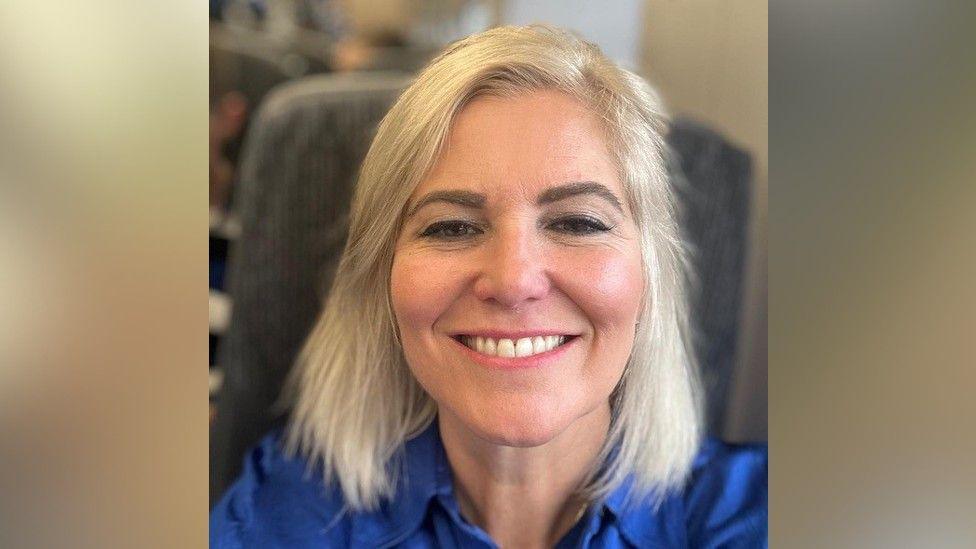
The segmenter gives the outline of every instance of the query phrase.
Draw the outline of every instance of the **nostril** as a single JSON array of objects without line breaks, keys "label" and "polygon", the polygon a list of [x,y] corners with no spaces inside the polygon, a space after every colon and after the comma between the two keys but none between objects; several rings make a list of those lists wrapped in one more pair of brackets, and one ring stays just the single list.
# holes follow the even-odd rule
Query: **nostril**
[{"label": "nostril", "polygon": [[539,263],[530,265],[503,265],[487,270],[479,277],[474,286],[475,294],[478,298],[484,301],[494,301],[506,306],[514,308],[523,302],[543,299],[550,289],[550,283],[545,270]]}]

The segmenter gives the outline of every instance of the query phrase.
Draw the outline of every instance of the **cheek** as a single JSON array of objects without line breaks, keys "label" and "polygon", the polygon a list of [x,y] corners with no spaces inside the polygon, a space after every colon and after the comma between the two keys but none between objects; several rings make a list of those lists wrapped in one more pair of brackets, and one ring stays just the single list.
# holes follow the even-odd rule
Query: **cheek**
[{"label": "cheek", "polygon": [[564,287],[591,322],[597,329],[620,330],[631,330],[637,319],[644,285],[642,267],[638,250],[623,251],[611,249],[601,249],[581,257],[567,258],[567,268],[561,270],[568,275],[564,277]]},{"label": "cheek", "polygon": [[410,370],[416,379],[432,397],[439,400],[451,383],[452,378],[441,353],[443,349],[438,343],[434,330],[437,323],[452,306],[462,286],[452,263],[432,254],[419,251],[402,251],[395,256],[391,271],[390,288],[393,309],[400,335],[402,350]]},{"label": "cheek", "polygon": [[404,336],[413,335],[431,327],[450,305],[452,296],[456,291],[457,282],[450,278],[450,273],[454,271],[447,265],[428,254],[405,252],[397,254],[392,265],[390,288],[393,307],[399,328]]}]

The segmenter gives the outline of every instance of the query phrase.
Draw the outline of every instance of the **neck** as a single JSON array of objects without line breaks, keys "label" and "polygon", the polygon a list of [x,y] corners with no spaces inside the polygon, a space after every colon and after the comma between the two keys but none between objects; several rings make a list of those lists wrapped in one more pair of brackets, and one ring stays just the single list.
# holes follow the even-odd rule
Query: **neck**
[{"label": "neck", "polygon": [[454,476],[455,492],[462,515],[470,522],[482,528],[502,547],[553,547],[579,519],[586,504],[577,493],[598,456],[609,429],[610,411],[608,405],[581,417],[549,442],[536,447],[514,447],[495,444],[478,437],[455,416],[442,408],[438,415],[440,433]]}]

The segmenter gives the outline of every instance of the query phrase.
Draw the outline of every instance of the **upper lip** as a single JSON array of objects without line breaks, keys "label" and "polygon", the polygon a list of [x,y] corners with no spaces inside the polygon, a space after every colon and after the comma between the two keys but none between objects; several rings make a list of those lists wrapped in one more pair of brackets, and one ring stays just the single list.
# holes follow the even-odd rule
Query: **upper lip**
[{"label": "upper lip", "polygon": [[578,334],[573,331],[548,328],[542,328],[538,329],[523,329],[514,331],[510,330],[492,329],[482,329],[462,330],[451,332],[454,337],[460,336],[485,337],[495,339],[510,339],[515,340],[528,337],[541,336],[573,336]]}]

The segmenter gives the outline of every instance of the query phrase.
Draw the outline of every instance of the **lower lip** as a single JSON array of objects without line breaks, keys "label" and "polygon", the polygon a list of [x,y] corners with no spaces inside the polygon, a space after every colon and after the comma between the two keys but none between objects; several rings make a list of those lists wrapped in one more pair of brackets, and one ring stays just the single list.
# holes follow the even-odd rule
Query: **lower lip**
[{"label": "lower lip", "polygon": [[450,339],[472,360],[486,367],[505,370],[535,368],[544,366],[560,358],[569,348],[575,344],[579,337],[574,337],[560,346],[548,351],[524,357],[505,357],[485,355],[470,348],[451,336]]}]

